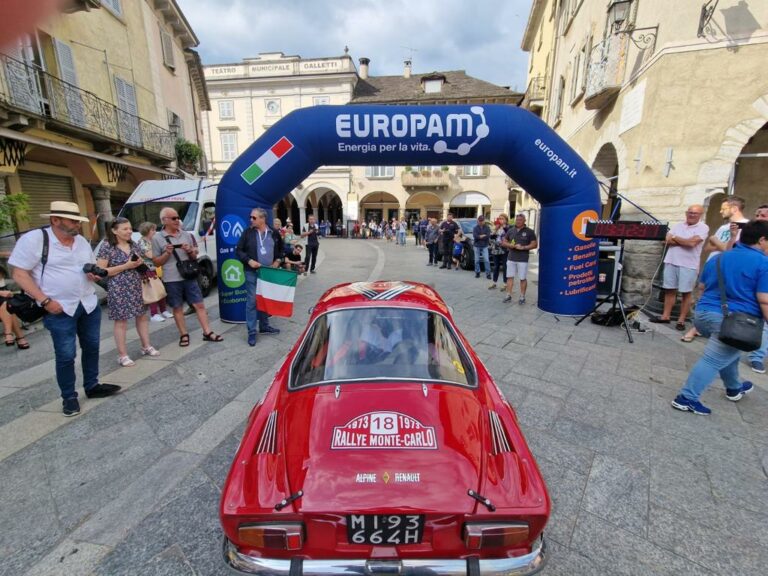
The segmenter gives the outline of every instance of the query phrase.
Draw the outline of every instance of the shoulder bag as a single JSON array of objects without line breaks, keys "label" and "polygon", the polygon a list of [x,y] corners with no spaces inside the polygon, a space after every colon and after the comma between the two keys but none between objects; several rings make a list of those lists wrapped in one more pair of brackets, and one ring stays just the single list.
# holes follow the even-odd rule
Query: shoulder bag
[{"label": "shoulder bag", "polygon": [[723,318],[718,337],[720,341],[736,349],[747,352],[754,351],[761,346],[764,319],[741,312],[729,311],[726,298],[725,285],[720,265],[721,255],[719,255],[716,264]]},{"label": "shoulder bag", "polygon": [[[183,279],[195,279],[199,276],[200,270],[199,263],[194,259],[181,260],[176,252],[175,246],[172,252],[176,261],[176,267]],[[165,236],[167,243],[173,245],[173,244],[169,236]]]}]

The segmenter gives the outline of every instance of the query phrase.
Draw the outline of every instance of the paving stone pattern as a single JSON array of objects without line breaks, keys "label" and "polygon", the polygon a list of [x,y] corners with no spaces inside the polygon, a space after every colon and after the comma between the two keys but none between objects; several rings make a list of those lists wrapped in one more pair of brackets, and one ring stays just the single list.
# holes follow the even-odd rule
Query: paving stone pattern
[{"label": "paving stone pattern", "polygon": [[[277,337],[261,337],[255,349],[246,346],[243,327],[227,325],[224,344],[205,343],[177,361],[141,368],[149,371],[120,395],[103,402],[0,461],[0,576],[23,575],[226,575],[220,556],[219,496],[249,410],[264,391],[280,358],[284,357],[305,326],[308,309],[327,288],[338,282],[360,280],[381,269],[381,279],[410,279],[432,283],[451,306],[458,324],[510,402],[547,482],[554,509],[546,531],[551,559],[543,575],[664,575],[765,574],[768,563],[768,381],[742,365],[742,375],[755,381],[757,390],[737,404],[725,401],[722,386],[715,383],[702,399],[714,412],[707,418],[672,410],[669,405],[704,343],[682,344],[676,331],[658,325],[629,344],[623,331],[540,312],[536,307],[536,276],[532,280],[526,305],[500,303],[504,295],[470,273],[426,268],[426,252],[409,241],[406,249],[382,242],[326,239],[319,271],[299,284],[293,318],[272,321],[283,332]],[[57,400],[49,337],[43,330],[30,335],[31,351],[8,350],[0,366],[0,443],[5,425],[40,416],[39,409]],[[168,359],[179,353],[176,329],[170,321],[152,325],[152,340]],[[104,314],[101,370],[128,379],[131,373],[115,366],[110,323]],[[136,358],[139,346],[134,334],[129,349]],[[219,316],[214,299],[209,299],[211,318]],[[198,328],[195,317],[188,317],[190,331]]]}]

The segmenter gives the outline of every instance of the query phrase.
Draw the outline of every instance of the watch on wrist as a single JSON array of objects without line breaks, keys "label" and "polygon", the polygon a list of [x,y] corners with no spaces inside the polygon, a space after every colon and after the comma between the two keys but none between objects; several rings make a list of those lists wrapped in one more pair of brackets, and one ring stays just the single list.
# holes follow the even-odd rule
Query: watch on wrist
[{"label": "watch on wrist", "polygon": [[52,299],[49,297],[48,297],[39,303],[39,305],[41,308],[45,308],[51,301]]}]

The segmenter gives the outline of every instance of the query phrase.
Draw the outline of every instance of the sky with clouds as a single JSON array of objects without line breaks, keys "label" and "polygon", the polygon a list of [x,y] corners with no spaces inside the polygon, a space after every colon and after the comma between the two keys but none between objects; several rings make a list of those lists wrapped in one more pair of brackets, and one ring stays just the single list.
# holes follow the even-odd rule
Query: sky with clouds
[{"label": "sky with clouds", "polygon": [[441,70],[465,70],[469,75],[524,92],[528,59],[520,46],[532,0],[281,0],[270,2],[262,0],[176,0],[201,42],[198,48],[204,64],[232,63],[266,52],[282,52],[287,55],[299,55],[305,58],[339,56],[347,45],[356,66],[360,57],[371,58],[370,74],[377,76],[403,74],[403,60],[412,57],[414,74]]}]

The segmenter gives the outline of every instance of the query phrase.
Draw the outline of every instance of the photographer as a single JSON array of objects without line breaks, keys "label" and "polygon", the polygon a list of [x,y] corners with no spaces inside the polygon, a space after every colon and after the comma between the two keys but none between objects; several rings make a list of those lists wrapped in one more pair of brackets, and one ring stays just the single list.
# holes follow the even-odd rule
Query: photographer
[{"label": "photographer", "polygon": [[127,319],[135,318],[136,327],[141,343],[141,355],[158,356],[159,352],[149,342],[149,319],[142,295],[142,272],[147,272],[147,267],[143,260],[140,248],[131,240],[132,228],[130,221],[122,217],[117,217],[109,225],[106,232],[106,242],[102,243],[97,256],[97,266],[108,271],[108,285],[107,300],[110,318],[114,321],[114,337],[118,354],[117,362],[123,367],[135,366],[135,362],[128,356],[126,343]]},{"label": "photographer", "polygon": [[[97,398],[109,396],[119,391],[120,386],[98,383],[101,311],[93,284],[98,276],[82,270],[85,264],[93,264],[93,254],[87,240],[80,235],[81,223],[90,221],[80,214],[79,206],[73,202],[55,201],[50,204],[50,213],[40,215],[50,218],[50,228],[43,230],[33,230],[23,235],[17,242],[8,262],[14,267],[13,280],[48,312],[43,321],[53,340],[57,382],[61,392],[64,416],[73,416],[80,413],[75,374],[76,340],[80,342],[84,387],[87,398]],[[48,238],[47,261],[43,265],[44,233]]]}]

